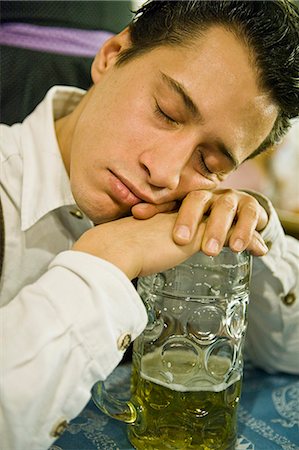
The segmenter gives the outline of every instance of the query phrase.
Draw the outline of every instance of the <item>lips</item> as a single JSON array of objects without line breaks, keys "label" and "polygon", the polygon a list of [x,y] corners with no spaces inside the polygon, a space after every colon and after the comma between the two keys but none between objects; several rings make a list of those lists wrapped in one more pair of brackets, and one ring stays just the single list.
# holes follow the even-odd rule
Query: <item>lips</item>
[{"label": "lips", "polygon": [[143,200],[136,195],[135,195],[127,185],[117,175],[110,171],[110,187],[112,196],[117,202],[127,206],[131,207],[139,203]]}]

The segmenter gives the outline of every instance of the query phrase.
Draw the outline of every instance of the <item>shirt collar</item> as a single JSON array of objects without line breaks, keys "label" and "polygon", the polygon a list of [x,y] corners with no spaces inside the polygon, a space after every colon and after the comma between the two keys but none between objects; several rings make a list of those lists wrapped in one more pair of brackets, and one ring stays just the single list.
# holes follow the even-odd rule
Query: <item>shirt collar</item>
[{"label": "shirt collar", "polygon": [[45,98],[29,116],[25,120],[22,125],[21,138],[21,145],[23,160],[23,180],[21,222],[22,231],[25,231],[37,222],[41,217],[54,210],[63,206],[76,205],[71,190],[69,178],[64,165],[59,148],[56,136],[54,122],[57,119],[71,112],[79,102],[85,93],[82,89],[60,86],[55,86],[49,90]]}]

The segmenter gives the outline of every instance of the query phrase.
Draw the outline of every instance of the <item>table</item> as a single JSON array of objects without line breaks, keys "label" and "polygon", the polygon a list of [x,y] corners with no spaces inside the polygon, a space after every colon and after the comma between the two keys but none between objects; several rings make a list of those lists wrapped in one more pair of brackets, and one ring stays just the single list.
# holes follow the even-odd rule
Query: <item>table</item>
[{"label": "table", "polygon": [[[238,438],[236,450],[299,450],[299,377],[282,373],[270,375],[246,363],[244,373],[244,378],[242,395],[238,413]],[[105,415],[91,401],[78,417],[71,422],[63,435],[49,450],[129,450],[133,449],[126,435],[126,425]],[[119,366],[108,379],[108,384],[129,399],[130,362]]]}]

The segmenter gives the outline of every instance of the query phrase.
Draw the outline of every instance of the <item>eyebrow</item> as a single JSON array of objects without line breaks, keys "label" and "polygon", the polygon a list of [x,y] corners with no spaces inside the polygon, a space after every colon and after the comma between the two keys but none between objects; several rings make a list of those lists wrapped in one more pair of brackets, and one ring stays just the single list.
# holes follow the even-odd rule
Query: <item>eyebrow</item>
[{"label": "eyebrow", "polygon": [[237,160],[233,154],[223,143],[218,141],[216,144],[220,152],[227,157],[230,161],[234,168],[234,170],[238,168],[238,167],[241,163]]},{"label": "eyebrow", "polygon": [[[171,77],[162,72],[161,74],[163,81],[167,83],[170,88],[180,96],[184,103],[186,107],[192,115],[194,117],[198,119],[203,123],[204,120],[198,108],[193,101],[186,91],[183,85],[179,82],[175,80]],[[228,158],[235,169],[240,165],[239,161],[235,157],[231,151],[221,142],[218,141],[216,144],[220,152]]]},{"label": "eyebrow", "polygon": [[197,107],[191,98],[187,93],[183,85],[169,76],[162,72],[161,73],[161,74],[163,81],[167,83],[170,88],[175,92],[180,95],[186,107],[192,115],[193,116],[200,119],[202,121],[204,120],[203,119]]}]

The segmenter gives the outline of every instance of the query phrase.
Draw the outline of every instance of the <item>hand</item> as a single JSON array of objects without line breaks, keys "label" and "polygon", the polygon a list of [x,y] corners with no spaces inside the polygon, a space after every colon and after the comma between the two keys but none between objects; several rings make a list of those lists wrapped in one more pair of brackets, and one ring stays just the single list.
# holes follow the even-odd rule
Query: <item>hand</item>
[{"label": "hand", "polygon": [[[266,212],[254,197],[244,192],[228,189],[208,191],[203,190],[190,192],[184,199],[181,204],[173,231],[173,238],[176,243],[180,245],[184,245],[192,240],[199,223],[205,223],[205,228],[200,250],[209,255],[213,256],[218,255],[224,245],[228,245],[234,251],[238,252],[246,249],[251,252],[254,256],[261,256],[267,253],[268,249],[259,233],[267,224],[268,217]],[[163,210],[163,206],[167,211],[175,207],[173,201],[164,205],[155,205],[139,204],[132,208],[132,214],[138,218],[146,218]]]},{"label": "hand", "polygon": [[146,220],[138,220],[133,217],[128,217],[96,226],[84,233],[74,245],[72,249],[79,251],[86,252],[106,260],[117,266],[131,279],[139,276],[143,276],[168,269],[182,262],[199,250],[205,227],[204,223],[194,226],[193,238],[189,240],[186,245],[180,245],[174,242],[172,237],[172,233],[178,214],[176,213],[158,214],[151,218]]}]

